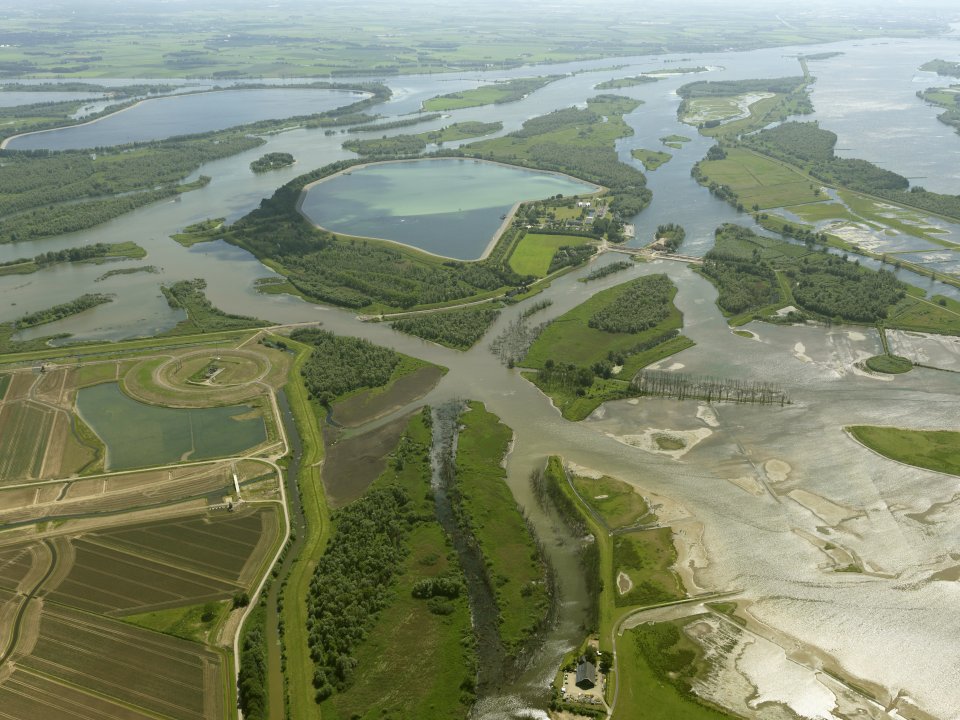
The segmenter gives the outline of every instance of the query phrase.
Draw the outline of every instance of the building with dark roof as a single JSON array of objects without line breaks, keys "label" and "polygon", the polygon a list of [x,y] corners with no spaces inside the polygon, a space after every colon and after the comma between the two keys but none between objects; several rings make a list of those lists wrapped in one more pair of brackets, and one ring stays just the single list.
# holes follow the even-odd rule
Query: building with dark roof
[{"label": "building with dark roof", "polygon": [[597,676],[596,666],[590,662],[582,661],[577,665],[576,674],[576,680],[575,684],[582,689],[590,689],[596,686]]}]

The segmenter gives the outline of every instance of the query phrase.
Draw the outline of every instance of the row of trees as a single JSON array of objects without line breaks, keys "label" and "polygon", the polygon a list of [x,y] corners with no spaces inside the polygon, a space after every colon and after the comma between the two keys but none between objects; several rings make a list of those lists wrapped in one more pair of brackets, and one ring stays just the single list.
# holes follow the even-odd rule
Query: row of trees
[{"label": "row of trees", "polygon": [[580,265],[596,254],[597,248],[593,245],[588,243],[581,245],[565,246],[560,246],[555,252],[551,260],[548,270],[548,274],[565,267]]}]

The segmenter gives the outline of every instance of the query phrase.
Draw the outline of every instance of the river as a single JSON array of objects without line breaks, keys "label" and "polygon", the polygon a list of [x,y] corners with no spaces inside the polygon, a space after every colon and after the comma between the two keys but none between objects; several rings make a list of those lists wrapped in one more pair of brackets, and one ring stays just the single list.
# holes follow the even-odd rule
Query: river
[{"label": "river", "polygon": [[[330,330],[359,336],[451,368],[425,400],[434,406],[460,398],[479,398],[517,433],[507,479],[519,503],[528,508],[560,573],[561,621],[529,668],[499,695],[482,702],[479,715],[492,720],[542,712],[546,687],[564,651],[577,641],[585,594],[573,568],[571,544],[562,544],[550,519],[537,513],[527,478],[550,453],[632,482],[702,528],[694,558],[697,584],[708,590],[741,590],[758,619],[795,639],[795,647],[829,654],[853,676],[880,684],[893,697],[902,690],[934,716],[952,717],[960,702],[960,620],[956,613],[957,583],[932,581],[929,576],[952,563],[960,537],[955,478],[887,462],[850,440],[841,429],[852,423],[893,424],[917,428],[956,428],[960,374],[919,369],[885,382],[859,373],[853,363],[880,350],[877,333],[866,329],[750,325],[754,340],[732,335],[715,305],[716,289],[681,263],[662,261],[638,266],[587,285],[576,281],[587,269],[560,278],[542,295],[554,303],[537,318],[553,318],[600,290],[639,275],[666,271],[679,287],[676,302],[684,314],[684,332],[698,344],[663,363],[682,371],[781,383],[794,401],[786,407],[719,406],[715,418],[696,403],[655,400],[611,403],[580,424],[566,422],[537,389],[490,354],[484,341],[463,354],[394,332],[385,324],[361,324],[351,313],[278,296],[257,296],[251,283],[272,273],[244,252],[218,242],[184,249],[167,237],[185,225],[210,216],[240,217],[280,184],[309,169],[351,155],[339,147],[345,136],[301,129],[268,138],[267,146],[201,168],[214,181],[180,201],[147,207],[87,232],[0,249],[0,260],[96,241],[136,240],[162,273],[119,276],[94,285],[93,279],[110,266],[62,266],[31,275],[0,278],[0,320],[66,301],[89,289],[117,293],[117,302],[43,329],[72,332],[79,338],[120,338],[170,326],[178,319],[159,294],[158,284],[199,276],[207,278],[209,299],[222,308],[279,322],[320,321]],[[676,133],[692,138],[666,166],[647,174],[655,201],[637,220],[638,244],[661,222],[678,221],[688,229],[684,251],[699,255],[709,249],[718,223],[746,219],[690,180],[689,169],[711,144],[677,121],[675,88],[691,79],[797,75],[796,47],[751,52],[620,59],[535,68],[538,74],[625,65],[618,76],[683,64],[725,67],[708,75],[677,77],[621,91],[646,102],[626,119],[637,131],[617,147],[625,160],[631,147],[657,148],[660,136]],[[888,61],[849,70],[853,58],[889,53],[888,40],[803,47],[805,53],[838,50],[848,54],[814,64],[814,106],[868,96],[889,97],[890,62],[912,77],[921,61],[957,54],[956,39],[898,42]],[[614,75],[610,70],[567,77],[515,104],[459,111],[449,118],[394,132],[430,130],[457,120],[503,121],[507,133],[529,118],[591,97],[593,85]],[[924,175],[927,188],[960,192],[955,156],[960,136],[942,133],[934,112],[914,97],[911,91],[898,90],[901,104],[910,104],[921,165],[888,166],[905,174]],[[477,75],[391,77],[396,96],[374,111],[393,116],[415,110],[422,98],[474,85]],[[640,449],[623,441],[648,429],[710,430],[710,434],[680,459]],[[840,132],[843,151],[872,160],[884,160],[852,108],[845,116],[821,117],[824,127]],[[834,573],[804,533],[824,537],[858,554],[870,573]],[[299,163],[274,173],[252,175],[248,163],[268,151],[291,152]],[[897,122],[886,109],[860,119],[870,130]],[[492,337],[523,309],[507,307],[487,337]],[[497,77],[531,74],[520,68]],[[839,83],[848,92],[828,94]]]}]

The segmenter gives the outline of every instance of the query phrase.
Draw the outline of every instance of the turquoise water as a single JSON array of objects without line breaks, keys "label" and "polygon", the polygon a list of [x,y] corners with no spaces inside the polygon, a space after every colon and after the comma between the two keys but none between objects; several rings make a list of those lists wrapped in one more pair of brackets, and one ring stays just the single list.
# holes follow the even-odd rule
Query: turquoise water
[{"label": "turquoise water", "polygon": [[249,406],[237,406],[195,409],[179,409],[148,405],[135,401],[122,392],[117,383],[105,383],[78,390],[77,409],[84,420],[107,446],[107,470],[119,470],[236,455],[266,440],[266,431],[262,417],[237,419],[250,412]]},{"label": "turquoise water", "polygon": [[502,217],[520,200],[543,199],[558,194],[569,195],[593,192],[596,186],[559,175],[463,159],[435,159],[370,165],[316,184],[308,190],[302,204],[302,212],[314,223],[334,232],[397,241],[441,256],[471,261],[480,257],[503,221]]}]

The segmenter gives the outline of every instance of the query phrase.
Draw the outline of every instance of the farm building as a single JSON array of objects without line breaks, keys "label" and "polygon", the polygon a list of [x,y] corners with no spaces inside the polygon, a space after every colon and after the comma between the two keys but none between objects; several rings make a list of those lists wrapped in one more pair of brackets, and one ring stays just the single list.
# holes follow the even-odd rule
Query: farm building
[{"label": "farm building", "polygon": [[577,665],[576,674],[576,685],[582,689],[591,689],[596,685],[597,677],[596,667],[592,662],[582,661]]}]

